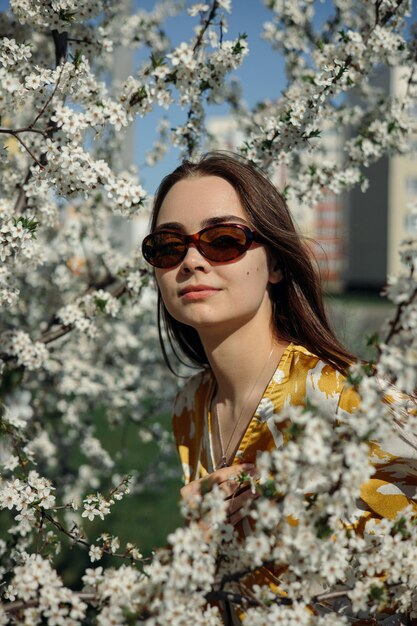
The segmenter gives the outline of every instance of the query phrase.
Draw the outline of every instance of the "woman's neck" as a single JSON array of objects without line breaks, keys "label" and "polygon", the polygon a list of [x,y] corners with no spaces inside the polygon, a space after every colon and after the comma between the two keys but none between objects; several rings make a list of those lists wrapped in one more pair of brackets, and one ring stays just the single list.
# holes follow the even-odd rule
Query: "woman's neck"
[{"label": "woman's neck", "polygon": [[254,386],[262,385],[262,390],[272,375],[279,360],[289,342],[277,339],[272,329],[263,324],[261,328],[249,323],[222,337],[203,333],[200,336],[217,384],[216,397],[218,402],[232,406],[238,412],[250,389]]}]

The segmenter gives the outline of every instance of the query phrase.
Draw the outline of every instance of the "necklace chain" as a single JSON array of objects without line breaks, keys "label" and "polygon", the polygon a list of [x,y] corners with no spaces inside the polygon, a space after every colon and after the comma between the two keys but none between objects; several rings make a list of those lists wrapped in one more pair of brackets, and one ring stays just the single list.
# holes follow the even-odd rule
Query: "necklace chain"
[{"label": "necklace chain", "polygon": [[217,404],[213,402],[213,413],[215,417],[219,434],[219,438],[221,457],[221,463],[215,468],[218,469],[223,468],[228,466],[227,459],[229,448],[233,440],[234,435],[242,417],[245,408],[256,386],[269,363],[275,347],[275,345],[273,345],[266,361],[259,375],[258,375],[245,400],[238,418],[235,423],[234,427],[228,441],[226,448],[225,449],[221,430]]}]

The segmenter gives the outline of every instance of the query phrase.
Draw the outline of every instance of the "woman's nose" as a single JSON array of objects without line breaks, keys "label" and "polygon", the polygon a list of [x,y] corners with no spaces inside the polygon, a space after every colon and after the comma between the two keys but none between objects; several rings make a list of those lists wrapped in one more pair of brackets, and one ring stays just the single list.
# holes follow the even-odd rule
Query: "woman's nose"
[{"label": "woman's nose", "polygon": [[200,252],[196,247],[194,243],[190,243],[185,256],[181,263],[180,267],[182,271],[187,272],[198,270],[202,271],[206,271],[210,266],[208,261]]}]

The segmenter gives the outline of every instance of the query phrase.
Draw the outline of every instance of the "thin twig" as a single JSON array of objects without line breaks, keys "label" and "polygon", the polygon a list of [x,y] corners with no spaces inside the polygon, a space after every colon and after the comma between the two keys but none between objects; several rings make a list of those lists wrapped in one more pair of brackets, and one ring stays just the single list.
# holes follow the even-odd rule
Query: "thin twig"
[{"label": "thin twig", "polygon": [[[7,613],[15,613],[23,609],[37,607],[40,601],[36,600],[24,601],[19,600],[7,603],[0,603],[0,608]],[[80,592],[74,592],[78,597],[82,601],[88,602],[92,602],[98,599],[97,595],[92,593]]]},{"label": "thin twig", "polygon": [[14,135],[17,140],[23,147],[28,153],[40,168],[40,169],[44,169],[44,167],[42,164],[25,143],[19,136],[18,134],[14,134]]},{"label": "thin twig", "polygon": [[44,130],[31,128],[30,125],[29,127],[16,129],[12,129],[8,128],[0,127],[0,133],[15,135],[19,133],[27,132],[31,132],[41,134],[45,137],[46,136],[46,132]]},{"label": "thin twig", "polygon": [[[387,335],[384,342],[387,345],[397,331],[397,326],[401,317],[403,311],[406,307],[410,306],[413,301],[417,296],[417,287],[405,302],[401,302],[397,307],[396,314],[394,318],[390,323],[390,330]],[[410,279],[412,279],[414,272],[414,265],[412,265],[410,269]]]},{"label": "thin twig", "polygon": [[193,47],[193,52],[196,52],[201,45],[203,40],[204,35],[211,23],[214,19],[216,15],[217,11],[219,7],[218,0],[213,0],[213,3],[210,12],[208,16],[204,22],[201,28],[195,43]]},{"label": "thin twig", "polygon": [[[63,526],[60,521],[56,519],[52,516],[44,509],[36,507],[42,516],[42,524],[44,519],[48,520],[57,530],[61,532],[65,535],[72,541],[76,544],[78,544],[90,549],[93,544],[90,543],[81,537],[74,534]],[[103,546],[99,546],[102,553],[113,557],[120,558],[133,562],[137,560],[130,555],[125,553],[121,553],[113,552],[109,549]],[[141,558],[140,561],[149,560]]]},{"label": "thin twig", "polygon": [[47,108],[51,102],[56,93],[57,90],[63,73],[64,66],[62,63],[61,68],[58,77],[53,90],[43,106],[29,126],[30,129],[33,129],[33,127],[44,113]]},{"label": "thin twig", "polygon": [[349,591],[351,591],[351,589],[347,588],[345,590],[341,590],[332,592],[330,592],[319,594],[313,597],[313,602],[321,602],[338,598],[345,597],[347,596]]},{"label": "thin twig", "polygon": [[[23,183],[19,190],[18,196],[15,203],[14,209],[14,213],[19,214],[24,211],[27,201],[27,197],[24,188],[25,184],[31,179],[31,169],[29,167]],[[43,106],[34,119],[28,127],[33,132],[40,132],[33,128],[34,126],[46,110],[55,94],[61,79],[64,65],[63,64],[59,73],[57,81],[53,90]],[[48,122],[46,129],[43,131],[50,137],[53,133],[56,127],[54,124],[50,125]],[[39,163],[36,158],[35,160],[43,169],[44,165]],[[19,139],[17,136],[16,134],[16,138]]]},{"label": "thin twig", "polygon": [[[48,331],[43,334],[36,340],[46,345],[59,338],[66,335],[74,329],[73,323],[68,325],[60,324],[57,329]],[[112,291],[108,291],[113,297],[118,298],[122,296],[127,290],[126,282],[122,284]],[[95,290],[101,286],[95,285],[95,289],[90,289],[90,292]]]},{"label": "thin twig", "polygon": [[65,62],[68,49],[68,31],[60,32],[54,28],[51,32],[53,38],[55,50],[55,54],[56,66],[59,66],[63,62]]},{"label": "thin twig", "polygon": [[237,604],[242,604],[247,603],[251,605],[256,603],[239,594],[222,590],[217,590],[215,591],[211,591],[205,594],[205,599],[209,602],[213,601],[220,600],[231,602]]}]

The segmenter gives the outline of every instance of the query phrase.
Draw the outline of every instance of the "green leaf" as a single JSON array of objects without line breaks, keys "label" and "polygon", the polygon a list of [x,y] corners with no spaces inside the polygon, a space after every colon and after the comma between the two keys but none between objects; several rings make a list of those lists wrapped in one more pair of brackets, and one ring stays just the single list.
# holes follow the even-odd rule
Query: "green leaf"
[{"label": "green leaf", "polygon": [[257,485],[257,489],[259,493],[263,496],[267,498],[272,498],[279,494],[276,488],[275,481],[271,479],[263,483]]},{"label": "green leaf", "polygon": [[355,386],[359,385],[363,377],[362,373],[357,373],[353,374],[353,373],[348,371],[347,373],[346,380],[350,385]]},{"label": "green leaf", "polygon": [[288,427],[284,429],[284,434],[288,440],[297,439],[304,430],[304,426],[301,425],[296,423],[291,423]]},{"label": "green leaf", "polygon": [[81,63],[82,59],[82,53],[80,50],[76,50],[74,54],[70,54],[70,57],[76,69],[78,69]]},{"label": "green leaf", "polygon": [[374,332],[374,333],[366,338],[366,345],[369,346],[373,346],[378,344],[379,342],[379,334],[378,332]]},{"label": "green leaf", "polygon": [[233,53],[238,54],[246,47],[241,44],[242,39],[243,40],[246,40],[247,38],[247,34],[246,33],[240,34],[239,33],[238,39],[234,47],[233,48]]},{"label": "green leaf", "polygon": [[36,238],[36,232],[39,222],[35,219],[22,216],[17,217],[13,217],[14,226],[21,224],[25,230],[29,231],[32,237],[32,238]]},{"label": "green leaf", "polygon": [[329,515],[328,517],[327,515],[323,517],[318,519],[315,524],[316,532],[316,536],[320,539],[325,539],[332,535],[333,531],[331,527],[330,527],[328,523]]},{"label": "green leaf", "polygon": [[63,21],[70,22],[74,22],[76,14],[77,13],[67,10],[60,10],[58,16],[59,14],[59,18]]},{"label": "green leaf", "polygon": [[347,43],[349,42],[349,38],[346,34],[346,32],[342,29],[338,31],[338,33],[340,36],[341,41],[345,42],[343,43]]},{"label": "green leaf", "polygon": [[140,87],[132,96],[129,103],[131,107],[137,104],[140,104],[147,96],[146,88],[144,87]]},{"label": "green leaf", "polygon": [[393,536],[397,534],[401,534],[404,539],[409,539],[411,535],[406,526],[407,522],[405,517],[400,517],[394,524],[392,528],[391,535]]},{"label": "green leaf", "polygon": [[315,80],[313,76],[306,74],[308,75],[303,75],[301,78],[302,81],[305,82],[312,84],[315,84]]},{"label": "green leaf", "polygon": [[98,310],[103,313],[105,312],[106,305],[108,301],[99,297],[96,297],[95,299],[95,303]]},{"label": "green leaf", "polygon": [[200,489],[202,497],[203,496],[211,491],[212,488],[210,480],[206,477],[201,480]]},{"label": "green leaf", "polygon": [[368,593],[368,598],[374,600],[378,601],[380,604],[383,599],[384,599],[385,595],[385,590],[384,588],[377,585],[372,585]]},{"label": "green leaf", "polygon": [[165,64],[165,60],[163,56],[159,57],[152,53],[150,58],[153,70],[164,65]]},{"label": "green leaf", "polygon": [[310,139],[315,137],[319,137],[321,134],[321,130],[317,129],[315,129],[303,136],[307,139]]}]

